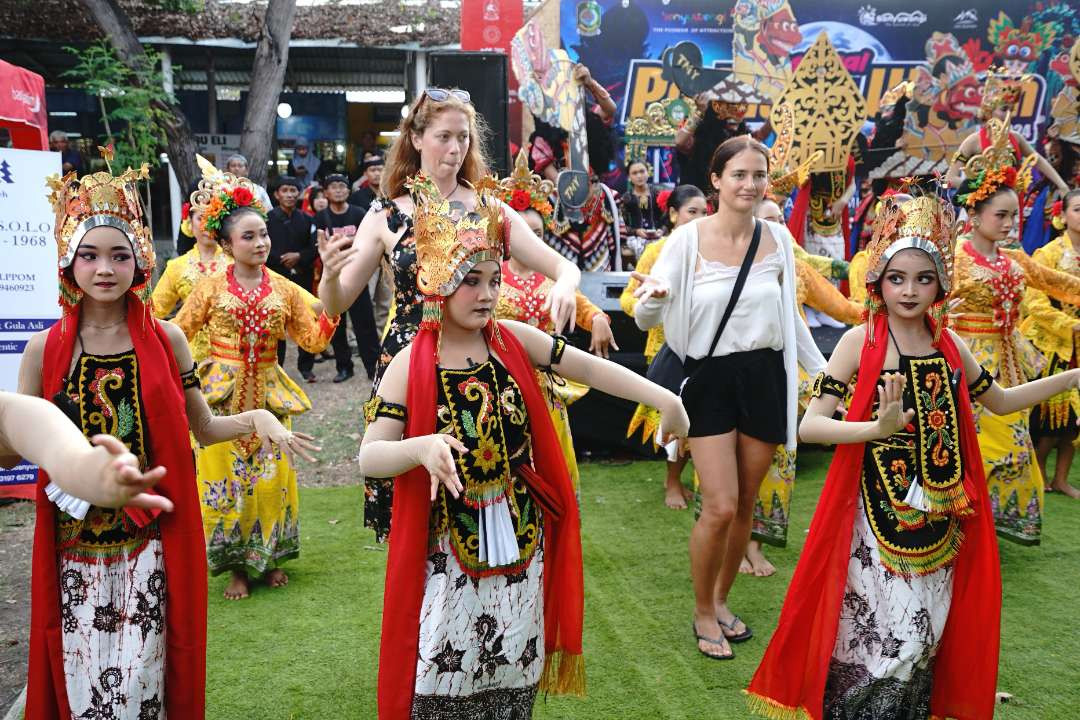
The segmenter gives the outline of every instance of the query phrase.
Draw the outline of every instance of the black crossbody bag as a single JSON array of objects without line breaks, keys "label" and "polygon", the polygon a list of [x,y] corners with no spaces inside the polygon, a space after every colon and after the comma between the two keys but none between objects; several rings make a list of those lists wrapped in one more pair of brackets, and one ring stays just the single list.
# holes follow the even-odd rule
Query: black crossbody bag
[{"label": "black crossbody bag", "polygon": [[[698,370],[697,367],[689,377],[684,363],[665,341],[645,372],[647,379],[679,395],[683,386]],[[706,357],[711,356],[728,322],[741,293],[759,245],[762,225],[760,220],[755,219],[754,232],[727,305]]]}]

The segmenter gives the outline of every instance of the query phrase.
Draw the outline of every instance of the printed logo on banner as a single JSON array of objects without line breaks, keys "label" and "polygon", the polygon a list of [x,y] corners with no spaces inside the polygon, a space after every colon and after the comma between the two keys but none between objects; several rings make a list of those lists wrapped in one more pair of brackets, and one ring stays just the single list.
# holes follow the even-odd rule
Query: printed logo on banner
[{"label": "printed logo on banner", "polygon": [[858,15],[860,24],[868,27],[879,26],[902,27],[917,27],[926,23],[927,15],[921,11],[901,12],[894,13],[890,12],[879,13],[873,5],[865,5],[859,8]]},{"label": "printed logo on banner", "polygon": [[978,14],[977,9],[972,8],[959,12],[954,19],[954,23],[953,27],[956,29],[976,29],[978,25]]},{"label": "printed logo on banner", "polygon": [[39,112],[41,100],[39,96],[35,94],[31,94],[19,88],[12,88],[11,93],[12,99],[27,106],[30,113],[35,114]]},{"label": "printed logo on banner", "polygon": [[14,184],[15,180],[11,170],[10,164],[5,160],[0,161],[0,181],[9,184]]}]

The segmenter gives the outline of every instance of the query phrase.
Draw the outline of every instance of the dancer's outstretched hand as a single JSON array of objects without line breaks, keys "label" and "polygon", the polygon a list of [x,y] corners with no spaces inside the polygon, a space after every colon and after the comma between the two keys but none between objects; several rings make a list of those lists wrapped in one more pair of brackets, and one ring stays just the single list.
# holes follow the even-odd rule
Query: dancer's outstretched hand
[{"label": "dancer's outstretched hand", "polygon": [[609,356],[610,349],[619,350],[619,346],[616,344],[609,321],[602,313],[598,313],[593,317],[590,333],[591,340],[589,350],[593,354],[606,358],[610,357]]},{"label": "dancer's outstretched hand", "polygon": [[166,468],[159,466],[143,473],[139,468],[137,457],[131,453],[123,442],[111,435],[99,434],[91,438],[91,443],[96,446],[90,453],[88,466],[71,467],[72,471],[82,474],[90,470],[91,474],[100,478],[99,494],[87,500],[96,506],[117,508],[127,506],[170,512],[174,509],[173,503],[165,497],[147,492],[166,475]]},{"label": "dancer's outstretched hand", "polygon": [[878,387],[879,405],[877,424],[879,429],[879,438],[884,439],[907,426],[914,419],[915,413],[914,409],[903,410],[903,391],[906,385],[906,377],[899,373],[889,373],[884,376],[884,387]]},{"label": "dancer's outstretched hand", "polygon": [[314,444],[315,437],[304,433],[290,431],[269,410],[261,409],[255,411],[254,423],[255,427],[255,432],[265,446],[274,445],[283,452],[291,465],[295,467],[297,454],[310,462],[316,462],[316,458],[311,453],[320,451],[321,447]]},{"label": "dancer's outstretched hand", "polygon": [[653,276],[635,271],[632,271],[630,276],[639,282],[640,286],[635,290],[633,294],[636,299],[641,300],[651,297],[662,298],[666,297],[669,293],[669,289],[666,284]]},{"label": "dancer's outstretched hand", "polygon": [[554,331],[558,334],[568,334],[574,331],[576,324],[576,318],[575,313],[577,300],[576,289],[569,281],[557,280],[550,290],[541,311],[549,312],[554,325]]},{"label": "dancer's outstretched hand", "polygon": [[317,232],[318,251],[323,264],[323,276],[332,279],[338,277],[341,271],[357,252],[353,245],[353,235],[338,234],[334,236],[328,236],[324,230],[320,229]]},{"label": "dancer's outstretched hand", "polygon": [[458,498],[464,487],[458,475],[453,451],[463,454],[467,452],[467,447],[455,437],[445,434],[433,434],[426,437],[427,442],[421,447],[419,461],[429,473],[431,478],[431,489],[430,500],[435,501],[439,484],[444,485],[454,498]]},{"label": "dancer's outstretched hand", "polygon": [[668,407],[661,409],[661,415],[660,432],[662,441],[665,445],[675,439],[684,438],[688,435],[690,423],[688,416],[681,400],[676,396],[672,395],[673,400]]}]

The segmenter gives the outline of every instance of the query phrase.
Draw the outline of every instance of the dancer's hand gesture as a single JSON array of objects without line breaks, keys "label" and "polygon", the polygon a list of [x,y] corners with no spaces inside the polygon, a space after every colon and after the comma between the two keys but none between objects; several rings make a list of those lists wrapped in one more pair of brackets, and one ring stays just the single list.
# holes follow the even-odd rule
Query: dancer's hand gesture
[{"label": "dancer's hand gesture", "polygon": [[264,409],[254,410],[254,420],[255,432],[265,446],[274,445],[283,452],[291,465],[295,468],[296,462],[295,456],[299,455],[309,462],[316,462],[316,458],[308,452],[317,452],[322,449],[313,443],[314,437],[304,433],[290,431],[269,411]]},{"label": "dancer's hand gesture", "polygon": [[452,450],[462,454],[467,452],[467,447],[455,437],[445,434],[434,434],[426,437],[427,442],[422,446],[419,455],[420,462],[429,473],[431,478],[431,487],[430,500],[435,501],[439,484],[444,485],[454,498],[458,498],[464,487],[458,475],[456,463]]},{"label": "dancer's hand gesture", "polygon": [[903,391],[906,385],[906,377],[898,373],[892,373],[884,375],[884,387],[878,387],[879,402],[877,423],[879,431],[878,436],[881,440],[906,427],[913,419],[916,413],[913,409],[903,410]]},{"label": "dancer's hand gesture", "polygon": [[100,476],[100,495],[93,498],[93,504],[109,507],[131,506],[151,510],[170,512],[174,509],[173,502],[162,496],[146,492],[166,475],[166,468],[159,466],[145,472],[140,471],[137,459],[120,440],[110,435],[100,434],[91,438],[91,443],[97,447],[91,452],[87,465],[70,469],[80,474],[89,471],[92,476]]},{"label": "dancer's hand gesture", "polygon": [[660,432],[662,443],[666,444],[677,438],[685,438],[688,434],[690,422],[682,402],[678,397],[672,394],[672,402],[668,403],[668,407],[661,408],[661,415]]},{"label": "dancer's hand gesture", "polygon": [[323,276],[330,279],[338,277],[341,271],[357,251],[353,246],[354,235],[337,234],[329,237],[324,230],[320,229],[317,231],[318,251],[323,264]]},{"label": "dancer's hand gesture", "polygon": [[609,321],[603,313],[597,313],[592,319],[592,324],[590,332],[591,340],[589,350],[591,353],[604,358],[609,358],[610,349],[619,350],[619,346],[616,344]]}]

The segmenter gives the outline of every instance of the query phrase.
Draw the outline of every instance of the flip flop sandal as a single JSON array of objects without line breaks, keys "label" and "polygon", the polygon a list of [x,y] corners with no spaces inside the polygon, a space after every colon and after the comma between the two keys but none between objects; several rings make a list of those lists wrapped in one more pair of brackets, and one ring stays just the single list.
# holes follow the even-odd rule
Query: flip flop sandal
[{"label": "flip flop sandal", "polygon": [[[729,649],[729,654],[719,654],[709,653],[703,650],[698,646],[699,652],[707,658],[720,661],[733,660],[735,657],[734,651]],[[696,622],[692,622],[692,631],[697,641],[702,641],[717,645],[722,645],[725,638],[716,639],[707,637],[699,634],[696,628]]]},{"label": "flip flop sandal", "polygon": [[[747,624],[746,629],[741,633],[730,635],[725,632],[724,634],[729,643],[739,643],[747,641],[753,637],[753,632]],[[733,621],[729,624],[717,618],[718,623],[720,624],[721,628],[727,631],[734,632],[736,624],[742,620],[735,614]]]}]

